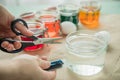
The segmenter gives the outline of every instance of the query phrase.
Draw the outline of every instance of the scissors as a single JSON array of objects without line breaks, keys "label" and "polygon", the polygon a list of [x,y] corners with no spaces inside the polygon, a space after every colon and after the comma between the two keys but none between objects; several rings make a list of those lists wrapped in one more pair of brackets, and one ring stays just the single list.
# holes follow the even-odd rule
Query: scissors
[{"label": "scissors", "polygon": [[[21,51],[25,48],[29,46],[31,46],[39,44],[53,44],[62,43],[60,42],[54,42],[57,40],[61,39],[61,37],[55,38],[38,38],[37,36],[33,35],[32,36],[25,36],[34,40],[32,41],[18,41],[22,44],[21,48],[10,51],[8,51],[5,49],[1,47],[2,42],[4,41],[8,41],[9,43],[13,43],[18,40],[13,40],[6,38],[0,39],[0,49],[5,52],[10,53],[17,53]],[[20,19],[16,19],[11,22],[11,26],[10,26],[12,31],[17,35],[19,36],[20,35],[24,36],[26,35],[24,35],[17,30],[15,25],[17,24],[15,23],[21,22],[28,30],[28,25],[27,24],[24,20]]]}]

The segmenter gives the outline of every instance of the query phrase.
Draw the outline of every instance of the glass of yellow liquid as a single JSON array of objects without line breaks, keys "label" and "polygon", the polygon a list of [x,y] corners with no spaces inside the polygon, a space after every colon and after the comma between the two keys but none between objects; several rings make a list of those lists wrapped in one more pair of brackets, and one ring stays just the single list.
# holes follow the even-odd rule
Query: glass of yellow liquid
[{"label": "glass of yellow liquid", "polygon": [[100,3],[97,1],[90,0],[86,1],[81,1],[80,4],[79,17],[79,19],[80,23],[90,29],[93,29],[98,28],[99,24],[100,11],[101,7]]}]

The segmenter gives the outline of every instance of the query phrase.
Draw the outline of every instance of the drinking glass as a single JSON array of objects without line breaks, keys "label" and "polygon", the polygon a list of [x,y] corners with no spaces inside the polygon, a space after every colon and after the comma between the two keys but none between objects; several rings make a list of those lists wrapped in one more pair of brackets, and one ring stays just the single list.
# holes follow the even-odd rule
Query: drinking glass
[{"label": "drinking glass", "polygon": [[88,1],[84,0],[86,1],[81,1],[80,4],[79,17],[79,19],[80,23],[87,27],[87,28],[92,29],[98,28],[99,24],[100,11],[101,7],[100,3],[98,1],[92,0],[86,0]]},{"label": "drinking glass", "polygon": [[66,38],[66,46],[68,53],[66,55],[66,59],[68,68],[74,72],[75,73],[79,75],[86,76],[90,76],[98,73],[103,69],[104,65],[105,58],[107,45],[106,41],[103,39],[95,36],[94,33],[95,32],[91,32],[87,31],[89,32],[82,30],[84,31],[78,31],[68,34],[68,36]]},{"label": "drinking glass", "polygon": [[[65,2],[67,3],[65,3],[58,5],[58,9],[60,16],[61,23],[67,21],[74,23],[77,27],[78,25],[78,16],[79,6],[77,4],[69,3]],[[68,27],[69,27],[69,26],[68,25]]]},{"label": "drinking glass", "polygon": [[60,37],[61,35],[61,29],[59,17],[58,15],[60,15],[56,12],[58,11],[50,10],[52,11],[48,10],[42,10],[44,11],[40,11],[36,12],[36,17],[37,17],[36,21],[39,22],[41,22],[45,24],[45,28],[47,28],[47,31],[48,35],[47,33],[46,37],[51,37],[49,38],[56,37]]}]

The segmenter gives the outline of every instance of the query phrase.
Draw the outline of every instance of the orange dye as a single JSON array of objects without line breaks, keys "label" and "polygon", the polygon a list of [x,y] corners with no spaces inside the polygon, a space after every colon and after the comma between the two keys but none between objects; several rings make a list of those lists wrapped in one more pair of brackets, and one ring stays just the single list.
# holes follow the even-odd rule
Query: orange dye
[{"label": "orange dye", "polygon": [[55,16],[51,15],[46,15],[38,17],[41,19],[39,20],[43,20],[41,21],[45,23],[45,27],[47,28],[47,34],[45,34],[45,37],[51,37],[49,38],[54,37],[59,37],[60,35],[60,20],[57,20]]},{"label": "orange dye", "polygon": [[99,22],[100,10],[97,10],[96,7],[84,7],[83,6],[84,10],[81,9],[79,13],[79,20],[81,23],[82,24],[87,27],[87,28],[92,29],[98,28]]}]

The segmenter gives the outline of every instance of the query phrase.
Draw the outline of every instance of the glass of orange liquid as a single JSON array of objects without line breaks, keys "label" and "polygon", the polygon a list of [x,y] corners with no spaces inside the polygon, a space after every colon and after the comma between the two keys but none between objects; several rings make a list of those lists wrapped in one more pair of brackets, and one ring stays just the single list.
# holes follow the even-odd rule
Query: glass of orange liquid
[{"label": "glass of orange liquid", "polygon": [[48,10],[42,10],[44,11],[39,11],[36,13],[36,17],[37,17],[36,21],[44,23],[45,27],[47,30],[46,32],[48,33],[44,36],[46,37],[50,37],[51,38],[56,37],[60,37],[61,35],[61,31],[60,20],[58,16],[58,13],[55,11],[48,11],[50,10],[46,11]]},{"label": "glass of orange liquid", "polygon": [[90,0],[86,1],[81,1],[80,4],[79,18],[80,23],[87,27],[87,28],[92,29],[98,28],[99,24],[100,11],[101,7],[100,3],[97,1]]}]

